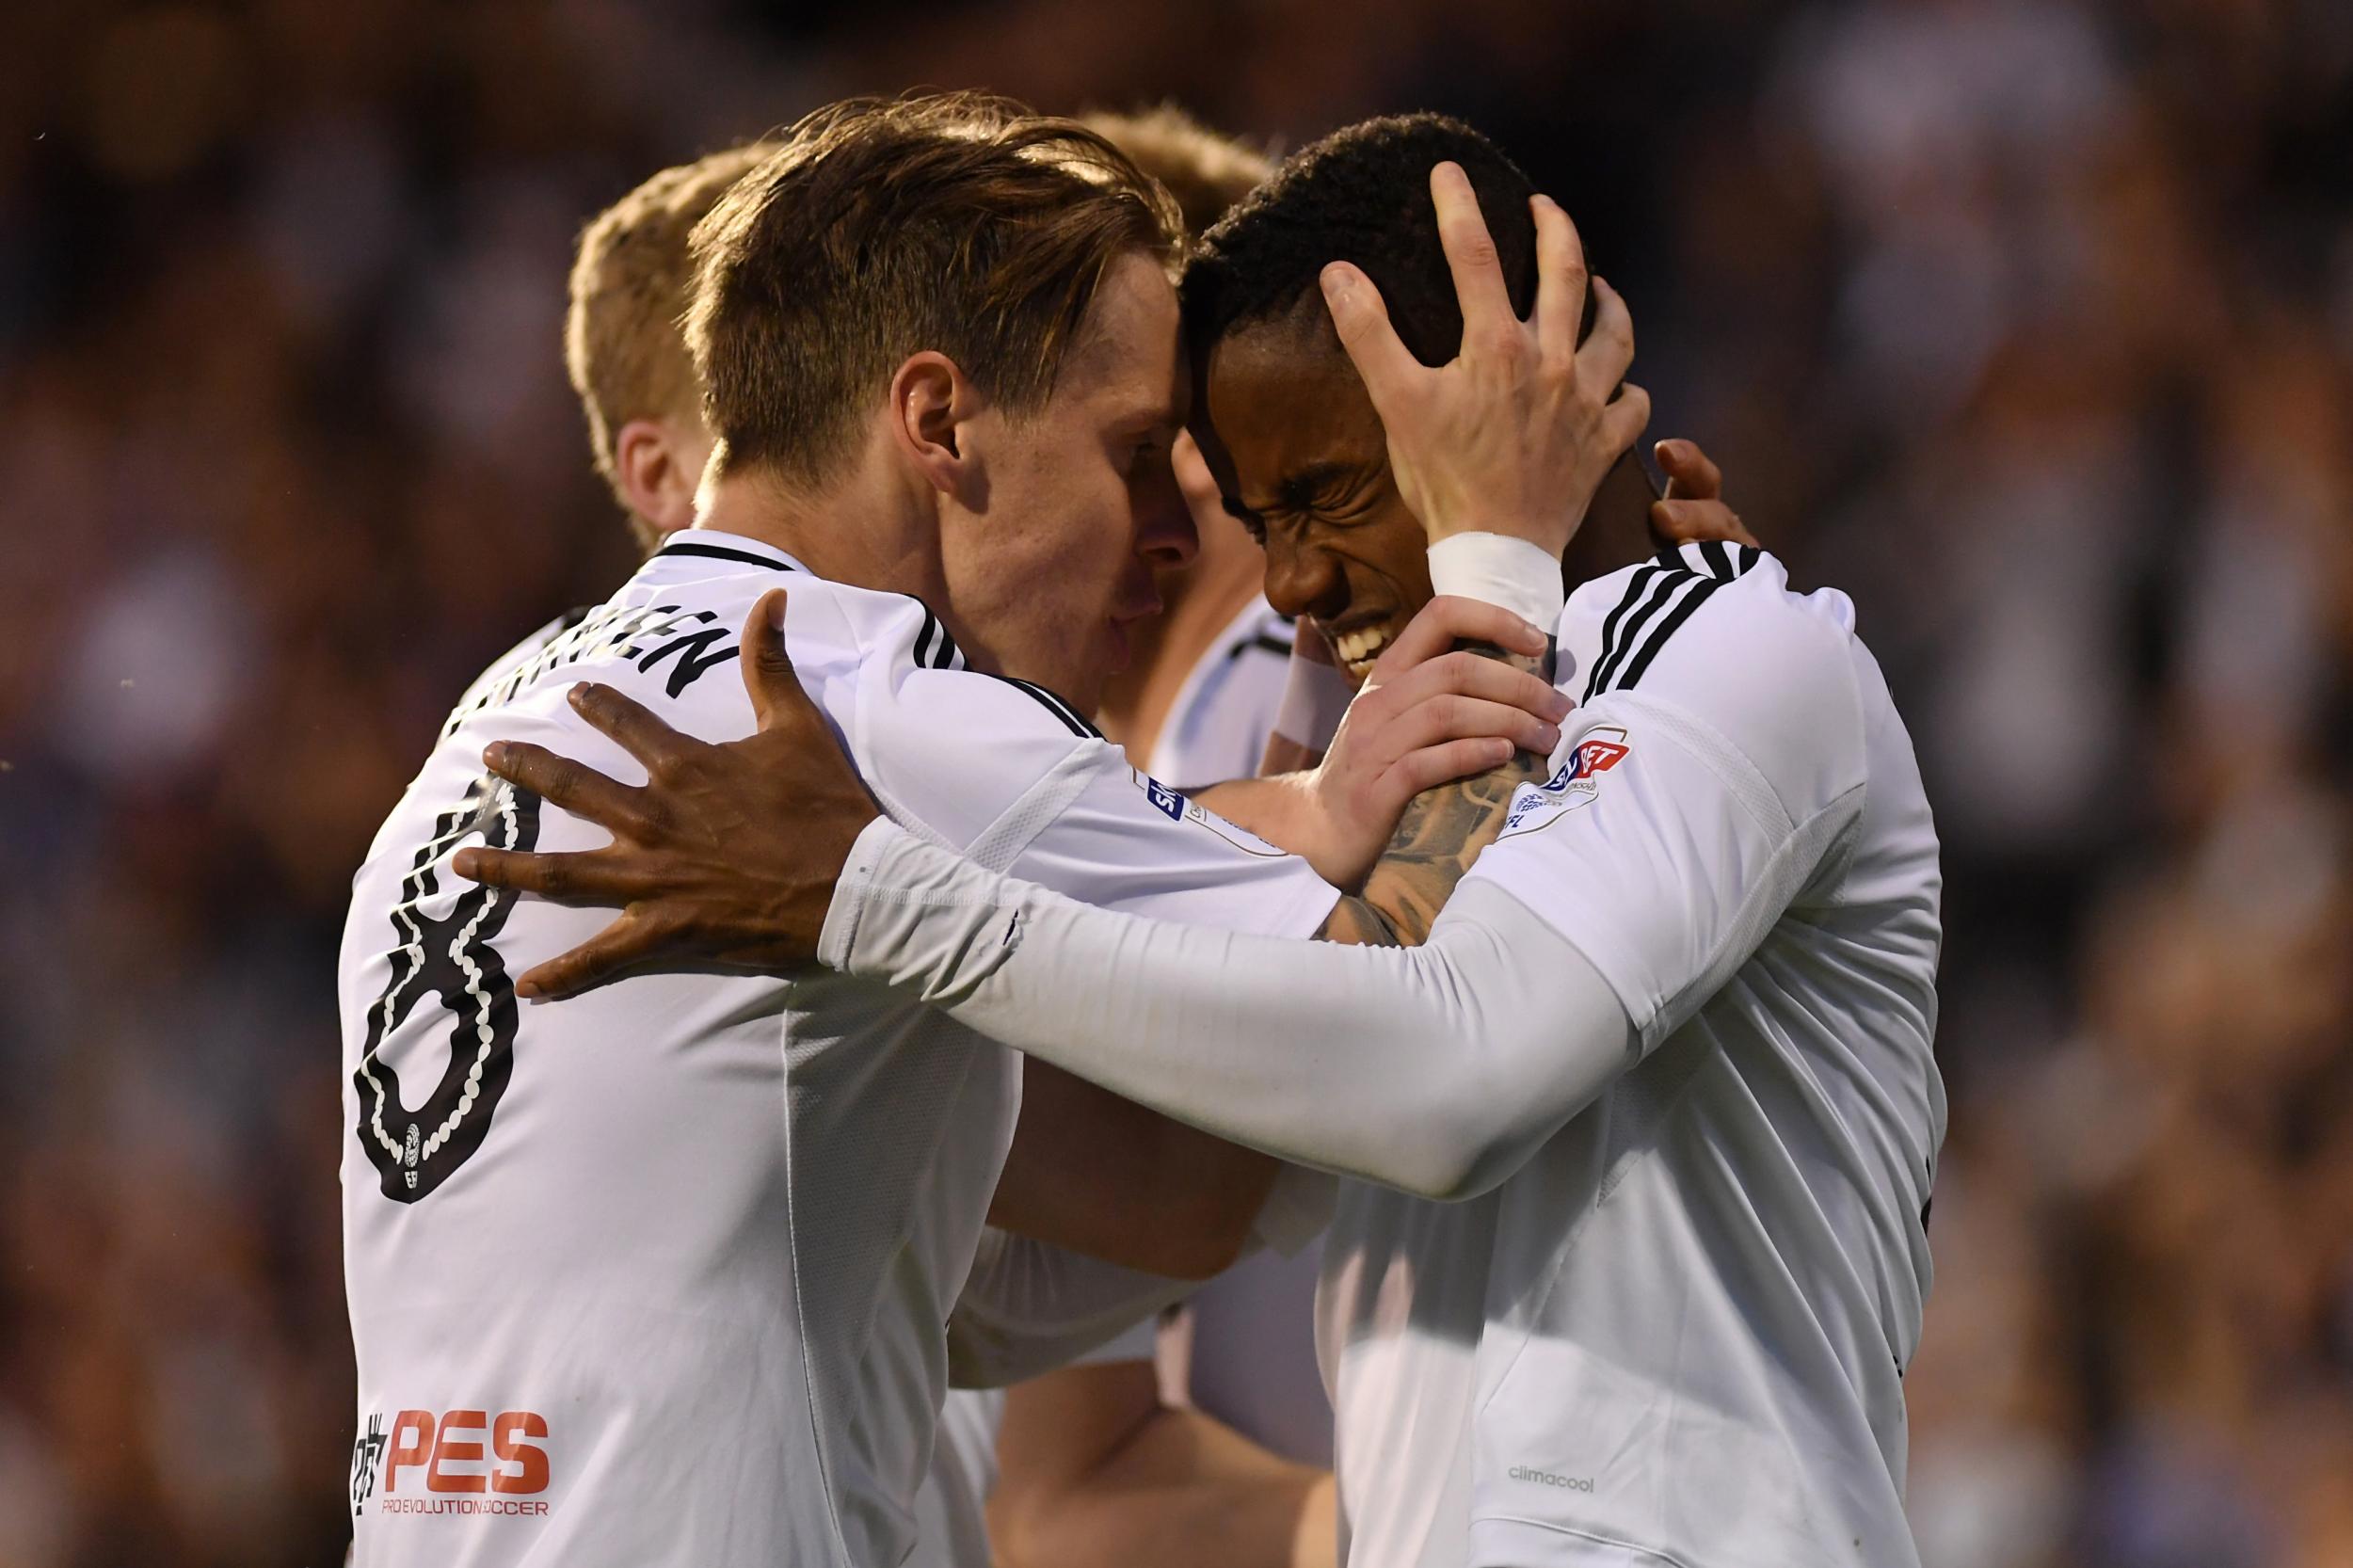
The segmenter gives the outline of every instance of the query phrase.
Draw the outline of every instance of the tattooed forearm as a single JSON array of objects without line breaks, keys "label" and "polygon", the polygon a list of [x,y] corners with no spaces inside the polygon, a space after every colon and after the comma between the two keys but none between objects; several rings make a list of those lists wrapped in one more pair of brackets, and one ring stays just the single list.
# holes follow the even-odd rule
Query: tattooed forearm
[{"label": "tattooed forearm", "polygon": [[1454,888],[1479,854],[1500,831],[1516,787],[1546,776],[1547,760],[1522,754],[1491,772],[1425,792],[1408,805],[1384,856],[1368,877],[1361,895],[1342,898],[1319,934],[1323,939],[1365,945],[1418,945]]},{"label": "tattooed forearm", "polygon": [[[1358,945],[1419,946],[1459,880],[1484,847],[1499,834],[1516,787],[1546,777],[1548,760],[1519,752],[1508,762],[1485,774],[1428,790],[1408,804],[1385,852],[1366,879],[1360,895],[1341,897],[1317,936],[1322,940]],[[1465,642],[1457,646],[1552,680],[1552,653],[1530,659],[1485,643]]]}]

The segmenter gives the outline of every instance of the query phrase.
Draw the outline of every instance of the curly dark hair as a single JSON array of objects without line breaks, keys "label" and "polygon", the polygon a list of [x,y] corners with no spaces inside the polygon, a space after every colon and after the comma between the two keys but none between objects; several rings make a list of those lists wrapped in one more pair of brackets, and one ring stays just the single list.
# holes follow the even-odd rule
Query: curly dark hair
[{"label": "curly dark hair", "polygon": [[1495,242],[1513,308],[1524,317],[1532,306],[1537,277],[1534,225],[1527,201],[1536,189],[1524,172],[1481,133],[1456,120],[1431,112],[1368,120],[1336,131],[1285,159],[1268,181],[1207,232],[1183,276],[1182,296],[1189,344],[1197,357],[1236,326],[1278,317],[1316,286],[1322,266],[1342,260],[1359,266],[1378,288],[1401,340],[1424,364],[1443,365],[1459,350],[1463,321],[1428,189],[1430,169],[1449,159],[1465,168]]}]

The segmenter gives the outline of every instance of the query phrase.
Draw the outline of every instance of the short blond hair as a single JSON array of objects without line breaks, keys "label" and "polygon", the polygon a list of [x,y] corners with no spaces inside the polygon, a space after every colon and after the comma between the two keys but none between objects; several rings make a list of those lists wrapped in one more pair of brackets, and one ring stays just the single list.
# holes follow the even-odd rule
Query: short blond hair
[{"label": "short blond hair", "polygon": [[1269,152],[1245,141],[1211,130],[1174,104],[1126,113],[1095,112],[1081,116],[1080,121],[1119,148],[1140,168],[1168,190],[1180,210],[1188,239],[1193,241],[1273,174],[1274,164]]},{"label": "short blond hair", "polygon": [[771,156],[728,188],[693,235],[698,275],[685,326],[722,473],[765,467],[795,485],[822,488],[853,455],[860,422],[903,360],[920,349],[941,350],[1012,416],[1042,407],[1111,262],[1132,250],[1171,267],[1181,250],[1180,216],[1166,193],[1107,140],[1074,121],[1035,116],[1012,101],[969,93],[845,101],[804,118]]},{"label": "short blond hair", "polygon": [[570,277],[564,345],[568,373],[586,417],[596,468],[627,508],[616,468],[616,434],[635,419],[701,418],[699,391],[681,332],[681,319],[691,298],[695,271],[688,242],[692,230],[737,180],[781,148],[776,141],[760,139],[657,172],[601,213],[583,230]]}]

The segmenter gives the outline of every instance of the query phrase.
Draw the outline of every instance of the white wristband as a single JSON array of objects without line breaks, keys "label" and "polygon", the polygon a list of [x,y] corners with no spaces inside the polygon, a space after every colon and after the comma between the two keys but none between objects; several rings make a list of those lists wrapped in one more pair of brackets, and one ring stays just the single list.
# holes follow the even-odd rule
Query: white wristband
[{"label": "white wristband", "polygon": [[1318,754],[1327,748],[1357,690],[1354,684],[1341,669],[1294,653],[1289,662],[1286,686],[1273,726],[1274,733]]},{"label": "white wristband", "polygon": [[1546,633],[1555,631],[1565,599],[1561,562],[1533,542],[1491,533],[1474,532],[1454,535],[1431,544],[1427,552],[1433,593],[1481,600],[1514,612]]}]

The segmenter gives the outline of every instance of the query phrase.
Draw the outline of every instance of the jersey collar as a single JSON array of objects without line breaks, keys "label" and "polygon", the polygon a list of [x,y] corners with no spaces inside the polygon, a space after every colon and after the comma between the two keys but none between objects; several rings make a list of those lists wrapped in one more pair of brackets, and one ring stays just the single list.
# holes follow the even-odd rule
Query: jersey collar
[{"label": "jersey collar", "polygon": [[807,572],[807,567],[786,552],[761,541],[712,529],[691,528],[674,533],[653,555],[654,561],[668,558],[706,558],[775,568],[778,570]]}]

